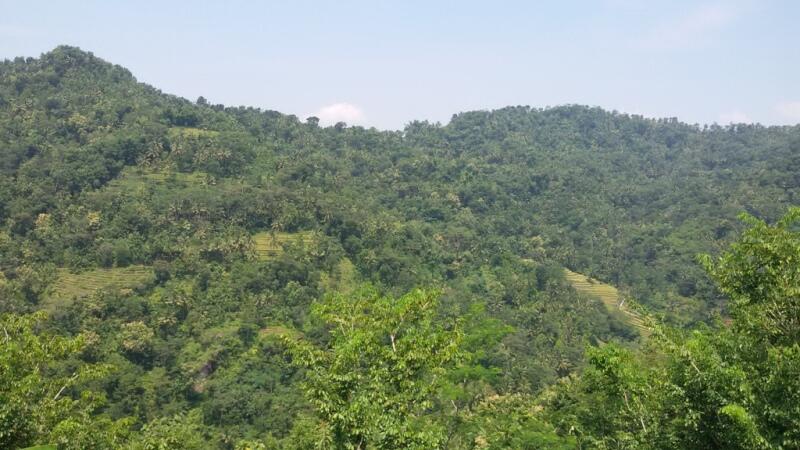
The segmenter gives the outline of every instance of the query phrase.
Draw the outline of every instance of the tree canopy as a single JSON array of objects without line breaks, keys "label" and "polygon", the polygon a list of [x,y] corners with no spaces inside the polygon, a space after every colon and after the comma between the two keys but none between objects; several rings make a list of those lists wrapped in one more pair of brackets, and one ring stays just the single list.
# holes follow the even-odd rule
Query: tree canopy
[{"label": "tree canopy", "polygon": [[401,131],[384,131],[343,124],[323,128],[317,119],[179,98],[137,81],[129,71],[75,47],[61,46],[38,57],[0,61],[0,446],[12,448],[50,444],[65,448],[737,448],[798,448],[798,276],[798,195],[800,191],[800,126],[692,125],[673,119],[653,119],[578,105],[537,108],[522,106],[455,114],[447,124],[412,121]]}]

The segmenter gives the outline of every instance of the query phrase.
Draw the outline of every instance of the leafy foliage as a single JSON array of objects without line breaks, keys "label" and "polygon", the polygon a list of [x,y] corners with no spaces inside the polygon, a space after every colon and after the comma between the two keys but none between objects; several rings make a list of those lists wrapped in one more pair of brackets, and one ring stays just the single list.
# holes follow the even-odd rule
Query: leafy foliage
[{"label": "leafy foliage", "polygon": [[[796,210],[771,227],[789,205],[798,203],[800,127],[693,126],[670,119],[655,120],[575,105],[546,108],[514,107],[457,114],[445,125],[414,121],[398,132],[339,125],[332,127],[272,111],[186,101],[137,82],[130,72],[76,48],[61,46],[39,57],[0,62],[0,310],[15,346],[2,349],[4,403],[1,447],[53,442],[62,447],[310,448],[318,444],[468,448],[539,447],[797,448],[797,333]],[[722,259],[705,259],[707,273],[693,260],[697,253],[720,254],[744,228],[731,218],[745,210],[750,228]],[[273,337],[297,329],[288,352]],[[626,299],[622,314],[611,306],[620,296]],[[337,321],[352,325],[351,331],[336,329]],[[38,391],[19,380],[36,380]],[[93,370],[97,377],[71,376]]]},{"label": "leafy foliage", "polygon": [[[92,413],[103,403],[103,399],[88,392],[82,393],[79,399],[73,399],[70,393],[80,382],[101,377],[107,372],[109,368],[96,364],[65,364],[67,359],[83,350],[89,339],[86,335],[70,339],[56,336],[42,336],[34,330],[44,317],[42,313],[29,316],[6,315],[0,318],[0,327],[3,333],[0,349],[0,446],[7,448],[27,447],[35,443],[59,442],[66,448],[82,448],[82,444],[88,443],[97,448],[113,448],[125,435],[127,428],[127,420],[113,421],[103,416],[96,416]],[[63,372],[70,369],[72,373],[68,375]]]},{"label": "leafy foliage", "polygon": [[330,430],[317,445],[339,448],[432,448],[440,446],[444,437],[443,428],[430,413],[434,398],[448,369],[458,361],[461,334],[456,326],[449,331],[433,323],[437,294],[418,290],[396,299],[379,295],[374,289],[365,288],[350,297],[333,296],[313,308],[313,313],[328,325],[330,335],[329,350],[319,349],[301,339],[286,338],[294,362],[306,369],[304,391],[322,420],[322,428]]},{"label": "leafy foliage", "polygon": [[660,327],[654,337],[651,352],[639,356],[614,345],[592,350],[589,355],[590,366],[581,378],[558,388],[550,406],[564,427],[569,426],[586,445],[601,448],[800,448],[797,433],[800,417],[797,409],[800,367],[800,341],[795,327],[788,326],[798,315],[797,299],[800,264],[796,257],[800,248],[800,232],[797,228],[798,210],[794,208],[773,226],[749,216],[743,217],[750,226],[730,249],[716,261],[707,255],[702,258],[710,274],[731,297],[733,323],[718,330],[697,330],[688,334]]}]

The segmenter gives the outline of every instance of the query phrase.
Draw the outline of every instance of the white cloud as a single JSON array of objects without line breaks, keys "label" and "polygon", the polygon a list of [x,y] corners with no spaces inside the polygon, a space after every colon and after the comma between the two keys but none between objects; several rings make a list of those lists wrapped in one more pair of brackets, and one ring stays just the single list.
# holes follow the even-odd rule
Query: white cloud
[{"label": "white cloud", "polygon": [[742,13],[741,8],[733,4],[714,3],[704,5],[675,20],[662,23],[650,30],[640,43],[643,47],[653,49],[674,49],[694,47],[702,43],[712,35],[734,22]]},{"label": "white cloud", "polygon": [[777,112],[785,119],[793,123],[800,123],[800,101],[789,101],[778,104],[776,107]]},{"label": "white cloud", "polygon": [[325,126],[332,125],[338,122],[344,122],[350,125],[356,125],[363,124],[365,117],[363,110],[359,106],[344,102],[340,102],[322,107],[311,115],[319,117],[321,125]]},{"label": "white cloud", "polygon": [[719,119],[719,123],[724,124],[728,124],[751,123],[755,122],[746,114],[738,110],[734,110],[720,114]]}]

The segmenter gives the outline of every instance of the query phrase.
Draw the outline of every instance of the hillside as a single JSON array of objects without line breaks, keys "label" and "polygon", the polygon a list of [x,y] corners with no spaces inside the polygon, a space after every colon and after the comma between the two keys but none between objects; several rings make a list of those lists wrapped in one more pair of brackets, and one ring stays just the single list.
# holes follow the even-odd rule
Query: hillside
[{"label": "hillside", "polygon": [[600,299],[609,311],[616,312],[621,315],[623,321],[646,336],[649,332],[643,319],[639,313],[625,305],[626,298],[614,287],[590,278],[578,273],[565,269],[567,279],[577,291]]},{"label": "hillside", "polygon": [[67,390],[76,398],[84,387],[104,393],[94,412],[107,418],[197,435],[223,449],[242,439],[286,441],[308,423],[310,404],[303,398],[303,369],[291,364],[264,330],[301,330],[296,335],[320,345],[333,339],[311,306],[336,292],[359,292],[366,283],[386,298],[399,297],[421,286],[439,291],[437,308],[427,312],[441,324],[457,322],[474,357],[464,392],[448,391],[454,406],[469,393],[536,395],[584,370],[586,344],[599,341],[636,349],[645,330],[640,317],[605,307],[611,297],[588,288],[589,279],[628,291],[644,308],[678,329],[731,314],[725,298],[695,259],[698,253],[720,254],[745,228],[735,218],[742,211],[772,223],[800,199],[800,127],[696,126],[673,119],[650,119],[575,104],[544,109],[521,106],[456,114],[446,125],[414,121],[398,132],[347,126],[320,127],[317,121],[254,108],[214,105],[202,98],[192,103],[138,82],[129,71],[74,47],[60,47],[39,57],[0,62],[0,313],[29,314],[42,309],[50,313],[38,329],[68,337],[90,331],[92,348],[51,368],[53,374],[69,374],[80,361],[114,366],[99,379],[78,381]]}]

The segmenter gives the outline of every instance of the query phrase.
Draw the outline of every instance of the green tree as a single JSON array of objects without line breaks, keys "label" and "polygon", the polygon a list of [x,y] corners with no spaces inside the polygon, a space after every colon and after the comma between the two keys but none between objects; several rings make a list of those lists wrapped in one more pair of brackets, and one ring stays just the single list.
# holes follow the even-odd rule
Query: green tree
[{"label": "green tree", "polygon": [[180,414],[170,417],[158,418],[146,424],[124,448],[128,450],[199,450],[208,448],[210,443],[202,424],[202,413],[198,410],[193,410],[186,414]]},{"label": "green tree", "polygon": [[437,416],[431,412],[435,397],[445,379],[447,370],[455,365],[460,357],[461,333],[456,322],[447,328],[435,321],[438,294],[434,291],[415,290],[399,298],[381,296],[375,289],[366,287],[350,296],[334,295],[312,307],[313,314],[327,325],[330,336],[325,347],[319,347],[301,338],[284,338],[295,364],[305,368],[304,391],[314,407],[321,422],[320,427],[329,431],[321,435],[317,444],[323,447],[360,449],[373,448],[436,448],[443,443],[445,427],[436,420]]},{"label": "green tree", "polygon": [[37,325],[45,318],[43,312],[27,316],[7,315],[0,317],[0,421],[0,448],[26,447],[35,444],[58,443],[64,448],[114,448],[122,442],[128,430],[129,420],[114,421],[93,413],[104,403],[102,398],[88,391],[83,392],[78,398],[73,398],[73,392],[79,383],[102,377],[110,368],[101,365],[81,364],[71,374],[59,375],[59,364],[80,352],[88,344],[85,337],[68,338],[43,335],[36,332]]},{"label": "green tree", "polygon": [[542,410],[533,397],[519,394],[508,395],[495,395],[484,399],[475,405],[472,412],[465,418],[474,431],[464,435],[471,438],[471,442],[463,442],[458,448],[497,450],[505,449],[536,450],[546,449],[551,450],[571,450],[576,448],[575,437],[558,435],[554,427],[547,423]]},{"label": "green tree", "polygon": [[739,388],[745,393],[737,404],[728,406],[719,411],[729,430],[735,427],[741,429],[739,434],[753,436],[754,441],[766,440],[774,448],[800,448],[800,338],[800,208],[794,207],[773,226],[746,214],[741,217],[750,226],[722,257],[715,262],[708,256],[701,258],[705,267],[731,301],[732,325],[725,333],[718,347],[725,352],[723,359],[741,370],[745,389]]},{"label": "green tree", "polygon": [[729,299],[733,323],[714,329],[704,328],[688,333],[657,324],[648,351],[638,354],[612,344],[589,351],[589,366],[580,380],[561,385],[551,404],[551,411],[561,427],[576,434],[584,446],[596,448],[800,449],[800,346],[800,228],[800,208],[793,208],[773,226],[747,215],[742,218],[751,226],[717,261],[709,256],[700,257],[704,267]]}]

